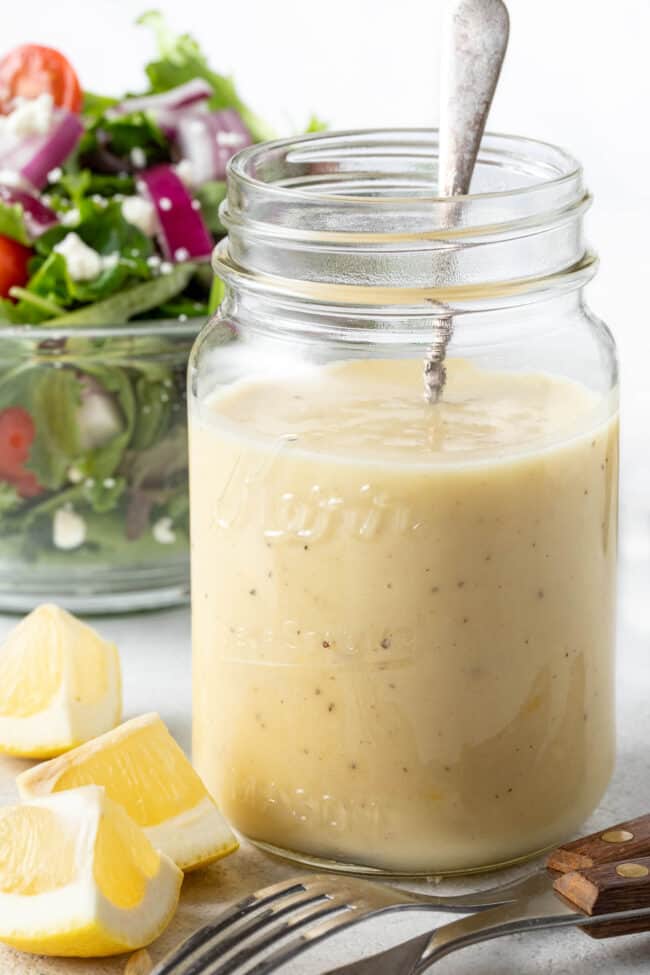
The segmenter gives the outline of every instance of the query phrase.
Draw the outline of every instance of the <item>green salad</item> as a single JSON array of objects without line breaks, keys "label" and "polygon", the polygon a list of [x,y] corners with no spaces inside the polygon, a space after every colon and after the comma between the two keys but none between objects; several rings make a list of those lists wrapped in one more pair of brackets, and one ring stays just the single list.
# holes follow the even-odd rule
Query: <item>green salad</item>
[{"label": "green salad", "polygon": [[[70,555],[133,563],[186,550],[188,513],[185,400],[185,369],[194,331],[221,301],[221,283],[212,277],[209,260],[214,243],[224,232],[218,212],[226,191],[226,163],[237,150],[273,135],[241,100],[231,79],[213,72],[195,39],[171,34],[158,12],[146,13],[139,22],[155,31],[159,56],[145,67],[147,91],[118,98],[84,91],[70,62],[57,50],[26,44],[0,59],[0,331],[6,329],[0,345],[0,557],[57,562]],[[115,326],[110,336],[92,335],[95,326]]]}]

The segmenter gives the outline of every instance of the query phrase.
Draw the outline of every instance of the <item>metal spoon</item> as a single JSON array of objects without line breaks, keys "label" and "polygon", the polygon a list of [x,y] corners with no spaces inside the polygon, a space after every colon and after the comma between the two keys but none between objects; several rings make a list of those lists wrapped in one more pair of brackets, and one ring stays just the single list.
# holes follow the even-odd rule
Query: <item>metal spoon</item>
[{"label": "metal spoon", "polygon": [[[438,195],[442,197],[468,194],[477,156],[507,47],[509,32],[509,15],[503,0],[455,0],[449,7],[444,33],[442,65],[439,140],[439,162]],[[453,329],[453,321],[450,316],[436,320],[433,343],[428,351],[424,372],[425,396],[430,403],[437,402],[443,391],[446,379],[444,360]],[[454,212],[452,208],[448,218],[448,225],[454,225]]]}]

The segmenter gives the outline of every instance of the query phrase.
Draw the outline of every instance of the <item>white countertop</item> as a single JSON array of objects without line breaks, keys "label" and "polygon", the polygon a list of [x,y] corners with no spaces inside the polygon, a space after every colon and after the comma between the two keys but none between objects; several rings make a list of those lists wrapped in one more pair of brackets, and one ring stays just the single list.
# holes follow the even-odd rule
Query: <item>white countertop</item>
[{"label": "white countertop", "polygon": [[[622,574],[619,655],[619,760],[611,787],[586,832],[650,809],[650,659],[648,639],[650,632],[650,515],[641,542],[623,548],[625,560]],[[182,745],[189,750],[190,734],[190,627],[188,610],[171,611],[94,621],[100,630],[120,647],[125,680],[125,712],[128,717],[149,710],[159,710]],[[471,948],[442,960],[431,970],[446,975],[623,975],[650,971],[650,933],[598,942],[575,930],[512,937]],[[193,928],[215,916],[218,906],[297,871],[246,846],[236,855],[186,880],[178,918],[151,953],[155,960]],[[287,975],[315,975],[345,961],[368,954],[451,918],[419,912],[363,925],[332,940],[285,968]],[[125,958],[99,962],[68,962],[31,958],[0,947],[0,974],[7,975],[117,975],[124,972]],[[0,802],[12,799],[12,775],[26,764],[7,759],[0,763]],[[440,884],[439,891],[486,886],[495,881],[494,875]],[[0,638],[15,620],[0,617]]]}]

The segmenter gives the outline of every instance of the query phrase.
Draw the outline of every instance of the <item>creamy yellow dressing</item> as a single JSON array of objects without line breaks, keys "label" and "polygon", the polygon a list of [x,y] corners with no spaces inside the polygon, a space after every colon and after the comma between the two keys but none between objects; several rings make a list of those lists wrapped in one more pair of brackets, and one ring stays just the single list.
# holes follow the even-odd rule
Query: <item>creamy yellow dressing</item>
[{"label": "creamy yellow dressing", "polygon": [[612,670],[618,426],[599,400],[579,384],[550,377],[485,371],[463,361],[451,361],[444,401],[433,409],[420,400],[420,361],[357,360],[315,368],[297,376],[236,384],[194,408],[190,423],[193,539],[194,755],[199,772],[237,828],[252,838],[294,851],[391,869],[428,872],[472,868],[506,861],[559,841],[591,811],[607,784],[613,761]]}]

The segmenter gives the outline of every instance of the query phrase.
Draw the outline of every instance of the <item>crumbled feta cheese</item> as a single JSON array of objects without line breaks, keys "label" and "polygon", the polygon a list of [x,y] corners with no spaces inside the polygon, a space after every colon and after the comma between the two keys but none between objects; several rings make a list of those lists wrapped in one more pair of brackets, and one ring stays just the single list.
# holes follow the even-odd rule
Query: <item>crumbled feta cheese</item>
[{"label": "crumbled feta cheese", "polygon": [[82,240],[77,233],[71,231],[53,249],[65,258],[69,276],[75,281],[86,281],[95,279],[103,270],[113,268],[119,262],[119,254],[115,253],[105,256],[101,255]]},{"label": "crumbled feta cheese", "polygon": [[154,254],[147,258],[147,265],[153,269],[157,269],[160,268],[161,262],[161,258],[157,255]]},{"label": "crumbled feta cheese", "polygon": [[157,218],[155,206],[149,201],[140,196],[130,196],[125,198],[121,205],[122,215],[127,222],[138,228],[141,232],[150,237],[154,236],[157,231]]},{"label": "crumbled feta cheese", "polygon": [[67,474],[67,478],[70,483],[76,484],[80,483],[83,479],[83,475],[81,471],[75,466],[71,466],[68,470]]},{"label": "crumbled feta cheese", "polygon": [[193,172],[193,167],[192,162],[188,159],[181,159],[173,168],[180,180],[186,187],[190,188],[194,185]]},{"label": "crumbled feta cheese", "polygon": [[116,484],[116,480],[112,477],[106,477],[103,482],[103,486],[108,489],[112,489]]},{"label": "crumbled feta cheese", "polygon": [[80,221],[80,213],[77,208],[73,207],[61,215],[60,222],[63,226],[67,227],[76,226]]},{"label": "crumbled feta cheese", "polygon": [[183,262],[188,260],[190,255],[188,250],[184,247],[180,247],[175,250],[174,255],[175,260],[179,262]]},{"label": "crumbled feta cheese", "polygon": [[101,255],[87,244],[74,232],[70,232],[54,247],[54,251],[61,254],[65,259],[70,277],[75,281],[86,281],[95,279],[102,271],[103,263]]},{"label": "crumbled feta cheese", "polygon": [[178,317],[178,321],[182,323],[183,323],[187,322],[188,318],[187,314],[181,313]]},{"label": "crumbled feta cheese", "polygon": [[108,199],[100,194],[92,194],[91,199],[97,206],[104,207],[108,206]]},{"label": "crumbled feta cheese", "polygon": [[[124,427],[124,423],[121,412],[113,397],[100,389],[96,388],[95,384],[86,383],[82,390],[81,402],[77,410],[77,421],[79,436],[79,446],[84,452],[103,446],[120,433]],[[93,482],[86,481],[86,486],[92,486]]]},{"label": "crumbled feta cheese", "polygon": [[61,178],[63,174],[62,168],[57,166],[51,170],[47,173],[47,179],[49,183],[57,183]]},{"label": "crumbled feta cheese", "polygon": [[65,507],[55,511],[53,518],[53,545],[60,550],[70,550],[75,549],[82,545],[86,538],[86,524],[83,518],[73,510]]},{"label": "crumbled feta cheese", "polygon": [[170,274],[173,270],[173,264],[167,261],[163,261],[160,265],[160,274]]},{"label": "crumbled feta cheese", "polygon": [[144,150],[140,147],[133,147],[130,152],[130,159],[134,167],[141,169],[145,167],[147,163],[147,159]]},{"label": "crumbled feta cheese", "polygon": [[155,541],[161,544],[173,544],[176,540],[176,535],[173,529],[173,523],[171,517],[162,517],[152,526],[152,533]]},{"label": "crumbled feta cheese", "polygon": [[166,211],[170,211],[172,208],[172,201],[167,197],[161,197],[159,201],[159,206],[161,210]]},{"label": "crumbled feta cheese", "polygon": [[52,94],[45,92],[32,99],[17,97],[14,101],[15,107],[11,113],[0,118],[0,132],[19,137],[24,137],[34,135],[44,135],[48,133],[52,125],[54,116],[54,104]]},{"label": "crumbled feta cheese", "polygon": [[201,202],[197,199],[193,199],[191,203],[191,206],[193,210],[197,210],[197,211],[201,209]]}]

